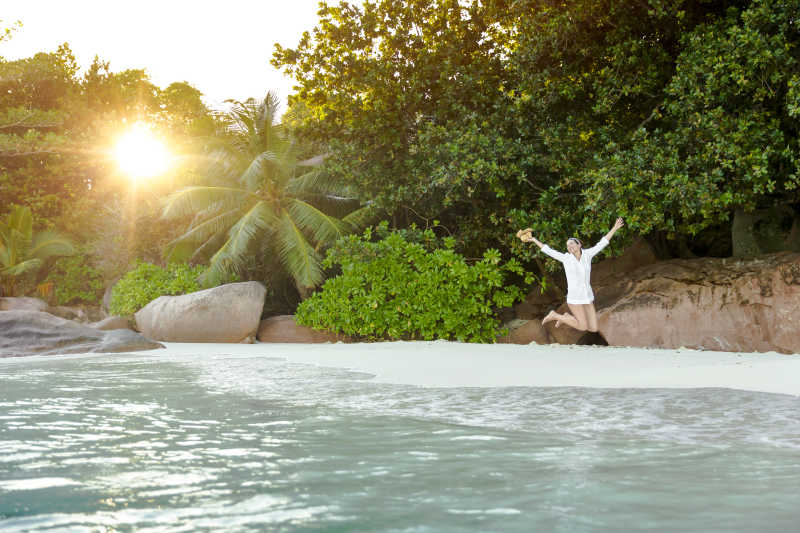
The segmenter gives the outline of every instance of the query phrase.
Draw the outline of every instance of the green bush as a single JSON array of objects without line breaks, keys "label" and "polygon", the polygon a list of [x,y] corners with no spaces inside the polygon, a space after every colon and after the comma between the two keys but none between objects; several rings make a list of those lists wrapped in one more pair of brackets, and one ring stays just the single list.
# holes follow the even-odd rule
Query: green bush
[{"label": "green bush", "polygon": [[91,265],[87,256],[83,254],[75,254],[77,255],[60,258],[54,263],[45,280],[45,284],[50,284],[52,288],[52,295],[56,305],[97,304],[102,298],[104,290],[104,281],[100,272]]},{"label": "green bush", "polygon": [[177,295],[199,291],[202,287],[196,278],[205,270],[203,266],[193,267],[187,264],[179,263],[173,263],[164,268],[148,263],[143,262],[137,264],[134,269],[125,274],[114,287],[111,297],[110,310],[112,314],[124,316],[133,314],[156,298],[163,295]]},{"label": "green bush", "polygon": [[369,340],[386,339],[426,340],[441,339],[475,342],[494,342],[501,331],[492,307],[507,307],[523,297],[523,292],[518,286],[504,286],[507,272],[530,278],[515,259],[502,264],[498,250],[488,250],[481,259],[470,266],[465,258],[453,250],[454,238],[444,238],[444,248],[429,249],[423,244],[438,242],[431,230],[416,233],[387,232],[384,224],[378,231],[386,236],[377,242],[371,242],[373,231],[368,229],[362,237],[353,235],[340,239],[329,252],[323,264],[327,267],[341,266],[341,274],[326,281],[321,290],[301,303],[296,311],[296,319],[299,324]]}]

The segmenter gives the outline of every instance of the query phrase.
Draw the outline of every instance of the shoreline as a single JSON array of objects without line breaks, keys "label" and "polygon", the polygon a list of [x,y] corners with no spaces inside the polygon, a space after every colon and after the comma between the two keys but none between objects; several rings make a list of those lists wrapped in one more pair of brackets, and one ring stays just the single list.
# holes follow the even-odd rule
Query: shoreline
[{"label": "shoreline", "polygon": [[[674,350],[641,348],[556,345],[469,344],[446,341],[397,341],[380,343],[290,344],[269,343],[231,344],[165,343],[170,354],[206,356],[217,354],[281,358],[290,362],[351,370],[372,375],[372,382],[427,387],[508,387],[519,386],[542,387],[641,388],[725,388],[800,396],[800,356],[775,353],[739,353],[680,349]],[[139,353],[158,355],[163,349]]]},{"label": "shoreline", "polygon": [[217,355],[277,358],[293,363],[349,370],[370,375],[369,382],[439,388],[461,387],[576,387],[621,389],[628,388],[723,388],[800,396],[800,354],[719,352],[688,349],[667,349],[600,346],[558,345],[473,344],[441,341],[393,341],[370,343],[333,343],[311,344],[271,343],[240,344],[224,343],[164,343],[166,349],[116,353],[94,353],[0,358],[0,364],[25,364],[29,361],[53,361],[83,357],[116,357],[123,356],[166,357],[175,356],[179,362],[211,358]]}]

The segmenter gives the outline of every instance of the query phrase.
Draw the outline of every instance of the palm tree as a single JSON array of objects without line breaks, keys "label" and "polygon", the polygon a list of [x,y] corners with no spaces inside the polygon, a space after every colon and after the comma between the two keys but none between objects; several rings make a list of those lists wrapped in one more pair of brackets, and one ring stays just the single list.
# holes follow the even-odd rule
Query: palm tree
[{"label": "palm tree", "polygon": [[323,280],[320,251],[340,237],[363,227],[370,210],[366,208],[356,209],[358,204],[350,190],[328,178],[319,168],[297,160],[295,143],[276,122],[279,100],[270,91],[263,100],[231,101],[232,109],[223,115],[224,131],[213,141],[204,175],[205,184],[186,187],[171,194],[167,199],[163,214],[167,218],[194,216],[186,232],[168,245],[168,254],[187,245],[194,250],[192,257],[196,259],[212,253],[203,281],[213,283],[241,270],[249,253],[257,253],[254,249],[258,243],[265,243],[278,258],[303,298]]},{"label": "palm tree", "polygon": [[0,278],[4,294],[13,296],[15,292],[18,278],[27,273],[34,272],[40,269],[48,258],[72,254],[76,251],[70,241],[57,233],[51,231],[33,232],[33,217],[29,208],[21,206],[15,206],[7,216],[4,221],[0,221]]}]

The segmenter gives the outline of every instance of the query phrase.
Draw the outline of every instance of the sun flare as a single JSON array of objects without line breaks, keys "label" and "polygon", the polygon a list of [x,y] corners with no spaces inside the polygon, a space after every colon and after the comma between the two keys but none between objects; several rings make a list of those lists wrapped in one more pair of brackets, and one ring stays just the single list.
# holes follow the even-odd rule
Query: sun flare
[{"label": "sun flare", "polygon": [[116,145],[115,154],[120,168],[134,179],[141,179],[155,176],[166,171],[169,165],[169,155],[167,149],[145,125],[137,122],[132,129],[121,137]]}]

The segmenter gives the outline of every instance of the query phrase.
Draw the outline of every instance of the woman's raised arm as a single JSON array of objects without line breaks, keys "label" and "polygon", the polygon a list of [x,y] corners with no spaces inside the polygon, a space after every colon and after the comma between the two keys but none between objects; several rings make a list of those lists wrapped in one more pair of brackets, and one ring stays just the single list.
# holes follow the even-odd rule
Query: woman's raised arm
[{"label": "woman's raised arm", "polygon": [[517,236],[524,242],[532,242],[538,246],[543,253],[559,261],[563,262],[567,254],[562,253],[554,250],[534,237],[532,235],[532,230],[528,227],[527,229],[518,231]]},{"label": "woman's raised arm", "polygon": [[610,240],[616,232],[616,231],[622,227],[623,227],[624,223],[623,219],[620,217],[618,217],[615,222],[612,228],[605,236],[606,240],[610,241]]}]

